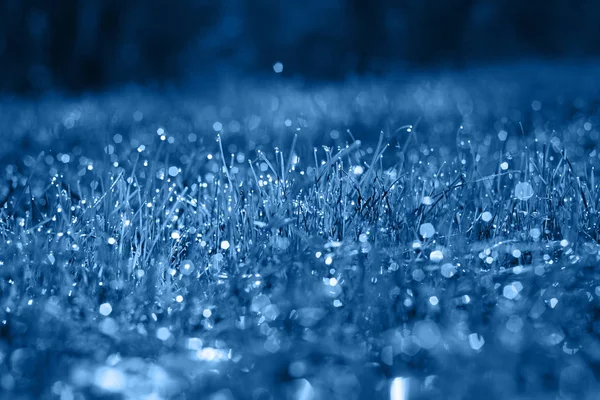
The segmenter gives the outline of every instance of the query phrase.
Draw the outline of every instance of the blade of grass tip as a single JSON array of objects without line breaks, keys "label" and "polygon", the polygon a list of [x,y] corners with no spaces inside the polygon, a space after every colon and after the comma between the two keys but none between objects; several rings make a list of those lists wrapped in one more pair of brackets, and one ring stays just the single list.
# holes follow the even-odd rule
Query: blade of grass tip
[{"label": "blade of grass tip", "polygon": [[[145,181],[146,181],[145,190],[143,197],[145,199],[149,199],[151,191],[155,188],[155,181],[154,177],[156,177],[158,162],[163,146],[165,142],[161,141],[156,152],[156,156],[153,161],[150,165],[150,171],[147,175]],[[145,167],[147,164],[145,161]]]},{"label": "blade of grass tip", "polygon": [[281,177],[281,183],[282,191],[285,191],[286,177],[286,172],[284,164],[284,156],[283,151],[280,151],[278,152],[280,161]]},{"label": "blade of grass tip", "polygon": [[565,154],[561,153],[561,157],[557,166],[554,171],[553,175],[552,176],[552,182],[554,181],[555,177],[563,162],[564,155]]},{"label": "blade of grass tip", "polygon": [[523,122],[519,122],[520,129],[523,137],[525,137],[525,134],[524,129],[522,123]]},{"label": "blade of grass tip", "polygon": [[392,188],[403,178],[408,175],[408,173],[404,173],[406,174],[401,175],[394,180],[383,193],[381,198],[385,198]]},{"label": "blade of grass tip", "polygon": [[351,130],[349,129],[346,130],[349,135],[354,143],[355,141],[356,143],[356,140],[352,133],[351,134]]},{"label": "blade of grass tip", "polygon": [[[351,146],[355,149],[354,145],[357,144],[356,148],[360,147],[361,143],[361,140],[357,140],[352,134],[350,130],[348,129],[347,131],[350,136],[352,140],[352,145],[349,146],[346,142],[346,148],[350,147]],[[357,155],[355,152],[354,157],[356,164],[360,164],[360,156],[359,152]],[[348,159],[349,165],[353,165],[352,164],[350,156],[353,154],[350,151],[346,154],[348,155]]]},{"label": "blade of grass tip", "polygon": [[[357,183],[346,171],[342,170],[341,172],[345,175],[352,184],[352,187],[353,185],[355,191],[360,195],[360,189],[358,185],[358,181]],[[354,192],[352,192],[349,197],[351,197],[352,198],[354,196]],[[359,201],[360,203],[360,200]]]},{"label": "blade of grass tip", "polygon": [[259,153],[259,155],[267,165],[268,167],[273,173],[277,179],[280,179],[280,177],[278,173],[272,164],[263,152],[259,150],[258,155]]},{"label": "blade of grass tip", "polygon": [[[115,179],[110,187],[109,191],[112,191],[122,177],[124,173],[125,172],[121,171],[117,178],[118,179]],[[101,197],[93,204],[92,208],[94,208],[100,204],[103,201],[107,194],[107,191],[104,191]],[[101,180],[100,179],[101,185],[103,185],[103,181]]]},{"label": "blade of grass tip", "polygon": [[[29,188],[31,180],[33,177],[35,169],[36,168],[32,167],[31,171],[22,191],[19,196],[17,200],[14,204],[12,208],[11,218],[14,218],[16,211],[17,208],[22,200],[24,195],[27,191]],[[41,152],[37,157],[34,166],[41,161],[42,157],[44,156],[44,152]]]},{"label": "blade of grass tip", "polygon": [[595,193],[596,189],[595,184],[595,169],[592,165],[591,170],[591,175],[590,179],[591,185],[591,192],[594,193]]},{"label": "blade of grass tip", "polygon": [[374,161],[374,163],[372,167],[369,168],[375,170],[375,168],[374,168],[377,161],[378,159],[380,162],[380,167],[381,165],[380,171],[384,170],[383,169],[382,159],[385,152],[389,147],[390,146],[388,142],[388,144],[385,144],[380,151],[375,157],[373,161]]},{"label": "blade of grass tip", "polygon": [[218,142],[224,171],[230,187],[230,192],[232,192],[237,202],[238,198],[238,194],[236,190],[235,190],[229,173],[229,169],[227,168],[226,161],[222,144],[221,134],[217,134],[217,142]]},{"label": "blade of grass tip", "polygon": [[[136,157],[133,163],[131,172],[127,181],[128,185],[128,192],[129,194],[131,190],[131,186],[132,186],[135,179],[135,175],[138,163],[140,158],[140,154],[138,153],[136,153]],[[128,179],[131,178],[131,181]]]},{"label": "blade of grass tip", "polygon": [[412,129],[413,125],[407,124],[409,125],[405,125],[398,128],[393,132],[396,133],[397,133],[401,131],[401,130],[408,129]]},{"label": "blade of grass tip", "polygon": [[405,126],[398,129],[399,130],[405,128],[409,134],[406,140],[402,149],[402,153],[405,153],[411,138],[416,142],[417,142],[416,134],[416,130],[420,123],[422,118],[418,117],[414,124]]},{"label": "blade of grass tip", "polygon": [[547,185],[547,183],[544,178],[543,175],[542,171],[541,171],[536,163],[530,161],[536,171],[537,171],[540,178],[542,182],[546,185]]},{"label": "blade of grass tip", "polygon": [[[145,232],[144,227],[143,220],[144,222],[143,213],[146,208],[147,208],[145,203],[142,200],[141,194],[141,190],[137,190],[137,193],[139,208],[136,212],[132,218],[133,221],[138,214],[139,216],[139,230],[140,234],[139,249],[141,249],[141,245],[145,242],[145,238],[141,235],[141,232]],[[133,180],[137,183],[137,178]]]},{"label": "blade of grass tip", "polygon": [[545,176],[545,179],[547,179],[547,162],[549,153],[548,153],[550,146],[547,145],[547,143],[544,143],[543,148],[543,156],[542,167],[542,171]]},{"label": "blade of grass tip", "polygon": [[328,162],[322,167],[317,179],[317,182],[319,182],[324,173],[346,153],[352,152],[351,151],[355,148],[360,147],[361,143],[360,141],[356,141],[350,146],[340,150],[335,156],[329,158]]},{"label": "blade of grass tip", "polygon": [[129,205],[129,203],[136,195],[139,190],[140,189],[136,189],[133,193],[129,193],[129,189],[128,189],[126,194],[127,196],[122,203],[121,203],[111,211],[111,215],[117,214],[121,209]]},{"label": "blade of grass tip", "polygon": [[[261,200],[261,204],[264,204],[264,195],[261,187],[259,184],[259,180],[255,171],[253,164],[251,160],[248,160],[251,169],[258,191]],[[268,221],[270,221],[270,213],[265,211],[265,215]]]},{"label": "blade of grass tip", "polygon": [[567,164],[572,175],[575,176],[575,172],[572,164],[570,160],[566,155],[566,148],[565,150],[565,160]]},{"label": "blade of grass tip", "polygon": [[327,171],[327,175],[330,175],[331,167],[332,167],[331,158],[331,150],[329,147],[325,146],[323,146],[326,156],[326,165],[324,166]]},{"label": "blade of grass tip", "polygon": [[294,157],[295,146],[296,146],[298,136],[297,133],[295,133],[293,138],[290,152],[287,164],[286,169],[288,172],[291,168],[293,163]]},{"label": "blade of grass tip", "polygon": [[37,229],[52,221],[52,218],[48,218],[40,222],[34,226],[28,229],[28,231],[32,233]]},{"label": "blade of grass tip", "polygon": [[382,131],[381,130],[379,137],[378,143],[376,148],[374,152],[374,155],[368,170],[363,177],[360,182],[360,186],[368,179],[370,179],[370,176],[377,160],[378,155],[380,151],[380,149],[383,143],[383,139],[384,135]]},{"label": "blade of grass tip", "polygon": [[[165,218],[160,228],[159,232],[155,236],[154,240],[151,245],[146,258],[146,262],[148,262],[148,258],[151,254],[156,244],[161,237],[162,232],[164,231],[171,220],[170,218]],[[168,216],[172,216],[175,210],[180,203],[182,198],[184,200],[188,189],[186,186],[180,195],[176,196],[176,199],[171,207],[168,212]],[[164,210],[164,206],[160,208]],[[163,204],[166,205],[166,202]]]},{"label": "blade of grass tip", "polygon": [[317,155],[317,151],[318,151],[316,147],[313,148],[313,153],[315,165],[315,169],[314,178],[315,189],[317,189],[318,181],[318,175],[319,167]]},{"label": "blade of grass tip", "polygon": [[259,184],[259,180],[256,173],[251,160],[248,160],[249,165],[255,181],[260,197],[261,195],[261,201],[262,199],[262,189]]},{"label": "blade of grass tip", "polygon": [[586,198],[581,184],[580,177],[576,177],[576,182],[577,182],[581,197],[585,208],[588,213],[589,211],[588,204]]},{"label": "blade of grass tip", "polygon": [[[280,188],[281,189],[283,190],[283,186],[281,178],[271,162],[268,159],[264,153],[265,152],[259,151],[259,155],[267,165],[268,167],[273,173]],[[276,152],[280,151],[276,147]]]},{"label": "blade of grass tip", "polygon": [[401,149],[401,153],[404,154],[406,151],[410,142],[411,138],[413,138],[412,127],[413,126],[408,126],[410,127],[406,128],[409,134],[406,139]]}]

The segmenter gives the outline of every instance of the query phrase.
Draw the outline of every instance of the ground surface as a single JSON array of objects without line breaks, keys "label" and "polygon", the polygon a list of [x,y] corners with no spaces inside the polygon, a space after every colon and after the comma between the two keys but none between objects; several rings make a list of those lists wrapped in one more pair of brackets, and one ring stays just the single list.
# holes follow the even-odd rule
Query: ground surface
[{"label": "ground surface", "polygon": [[201,93],[194,89],[160,92],[131,88],[78,98],[50,97],[37,101],[9,98],[1,100],[0,269],[0,397],[9,399],[51,398],[70,399],[323,399],[502,399],[593,398],[600,389],[600,292],[597,170],[600,160],[597,144],[600,131],[597,67],[528,65],[443,74],[306,85],[273,81],[217,85],[219,89]]}]

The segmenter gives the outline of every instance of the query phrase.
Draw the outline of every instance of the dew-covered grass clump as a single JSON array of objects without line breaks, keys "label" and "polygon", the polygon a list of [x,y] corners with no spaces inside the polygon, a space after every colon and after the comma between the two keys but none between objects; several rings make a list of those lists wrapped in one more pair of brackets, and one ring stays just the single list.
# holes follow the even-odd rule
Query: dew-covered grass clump
[{"label": "dew-covered grass clump", "polygon": [[600,122],[593,84],[552,83],[566,90],[540,89],[537,71],[519,85],[492,72],[391,83],[368,82],[304,89],[293,86],[230,86],[214,96],[164,95],[133,90],[76,99],[52,98],[35,102],[5,98],[1,122],[4,145],[0,196],[0,397],[8,399],[480,399],[592,399],[600,389],[600,317],[598,142]]}]

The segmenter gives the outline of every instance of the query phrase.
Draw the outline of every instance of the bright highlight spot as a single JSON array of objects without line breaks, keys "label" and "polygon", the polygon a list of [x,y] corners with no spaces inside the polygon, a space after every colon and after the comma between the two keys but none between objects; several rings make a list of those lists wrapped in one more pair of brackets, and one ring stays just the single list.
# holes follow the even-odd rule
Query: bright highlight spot
[{"label": "bright highlight spot", "polygon": [[406,379],[399,377],[393,379],[390,388],[390,400],[407,400],[408,390],[408,382]]},{"label": "bright highlight spot", "polygon": [[430,260],[433,262],[439,262],[443,260],[443,255],[442,251],[438,250],[437,250],[430,252]]},{"label": "bright highlight spot", "polygon": [[485,341],[483,337],[476,333],[471,333],[468,338],[470,347],[474,350],[478,350],[482,348],[485,343]]},{"label": "bright highlight spot", "polygon": [[434,227],[431,223],[425,223],[420,226],[419,232],[422,237],[426,239],[429,238],[433,237],[435,235],[436,231]]},{"label": "bright highlight spot", "polygon": [[107,367],[103,367],[98,369],[95,373],[94,378],[94,384],[98,387],[106,391],[115,393],[123,391],[126,387],[126,378],[124,374],[119,370],[115,368]]},{"label": "bright highlight spot", "polygon": [[169,175],[172,177],[174,177],[178,175],[179,171],[180,170],[176,167],[175,166],[171,166],[168,171]]},{"label": "bright highlight spot", "polygon": [[112,312],[112,306],[108,303],[104,303],[100,305],[99,310],[99,311],[101,315],[106,316],[110,315]]},{"label": "bright highlight spot", "polygon": [[441,266],[441,274],[446,278],[450,278],[456,273],[457,267],[450,263],[446,263]]},{"label": "bright highlight spot", "polygon": [[156,336],[159,340],[164,341],[168,340],[171,336],[171,334],[170,330],[166,327],[162,327],[158,329],[156,333]]},{"label": "bright highlight spot", "polygon": [[486,211],[482,213],[482,220],[486,222],[487,222],[491,221],[492,217],[492,214],[490,212]]},{"label": "bright highlight spot", "polygon": [[281,62],[277,62],[273,65],[273,69],[275,73],[279,73],[278,74],[283,72],[283,64]]}]

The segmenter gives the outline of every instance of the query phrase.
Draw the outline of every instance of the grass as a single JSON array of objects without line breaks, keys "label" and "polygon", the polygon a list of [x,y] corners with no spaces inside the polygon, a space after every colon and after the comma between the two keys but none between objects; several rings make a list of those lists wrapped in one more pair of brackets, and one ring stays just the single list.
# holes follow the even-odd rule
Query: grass
[{"label": "grass", "polygon": [[[472,88],[459,82],[449,86],[460,107],[429,114],[406,125],[388,121],[381,135],[351,122],[326,136],[329,124],[315,121],[315,114],[299,116],[289,123],[270,115],[272,96],[292,106],[302,99],[345,98],[330,87],[319,93],[272,87],[263,114],[237,107],[220,121],[247,114],[237,135],[230,124],[212,125],[212,111],[200,111],[208,129],[192,132],[184,110],[164,118],[147,112],[141,119],[137,107],[111,108],[110,96],[37,106],[37,123],[23,117],[14,127],[27,123],[48,134],[33,140],[32,151],[5,165],[0,210],[0,382],[5,398],[303,398],[482,398],[590,398],[596,392],[600,357],[600,332],[596,319],[600,305],[597,157],[593,143],[597,120],[592,106],[553,123],[562,130],[549,131],[544,113],[566,108],[564,99],[555,103],[541,99],[545,109],[523,108],[518,120],[495,115],[505,110],[465,112]],[[359,100],[382,97],[386,89],[357,88]],[[50,151],[37,153],[36,142],[51,141]],[[281,128],[253,128],[259,118],[259,126],[281,123]],[[449,102],[447,87],[442,85],[439,98]],[[367,113],[385,113],[390,103]],[[411,86],[420,94],[429,83]],[[462,127],[453,126],[459,109]],[[326,111],[340,116],[342,106]]]}]

